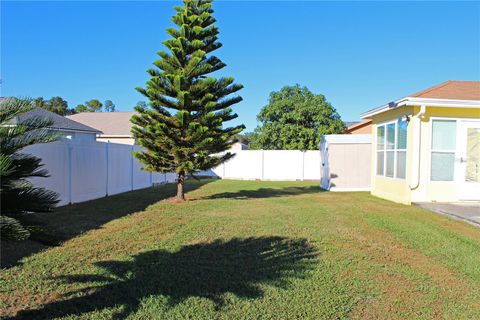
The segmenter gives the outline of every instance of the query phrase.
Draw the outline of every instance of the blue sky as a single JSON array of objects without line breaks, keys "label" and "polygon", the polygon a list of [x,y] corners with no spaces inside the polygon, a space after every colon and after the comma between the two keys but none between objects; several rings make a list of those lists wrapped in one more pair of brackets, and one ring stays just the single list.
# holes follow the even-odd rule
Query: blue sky
[{"label": "blue sky", "polygon": [[[220,30],[220,40],[224,46],[215,53],[228,65],[220,74],[233,76],[246,87],[240,92],[244,100],[234,108],[239,115],[238,122],[244,123],[249,131],[256,127],[256,113],[267,103],[270,92],[297,83],[306,86],[316,93],[324,94],[346,121],[357,120],[360,114],[368,109],[450,79],[463,80],[480,80],[480,4],[472,2],[356,2],[217,1],[213,6]],[[162,42],[167,38],[165,28],[171,26],[172,7],[180,1],[146,2],[37,2],[1,1],[1,96],[63,96],[72,107],[92,98],[113,100],[119,111],[129,111],[143,97],[133,89],[143,85],[148,78],[146,70],[157,57],[156,52],[163,48]]]}]

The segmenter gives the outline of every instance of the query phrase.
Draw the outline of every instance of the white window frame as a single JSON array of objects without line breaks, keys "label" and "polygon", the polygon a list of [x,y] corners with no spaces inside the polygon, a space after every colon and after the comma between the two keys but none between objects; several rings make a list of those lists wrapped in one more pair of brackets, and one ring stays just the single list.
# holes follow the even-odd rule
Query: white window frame
[{"label": "white window frame", "polygon": [[[398,135],[398,122],[403,118],[398,118],[391,121],[380,123],[376,125],[375,138],[375,149],[376,153],[375,162],[375,175],[381,177],[391,179],[401,180],[405,181],[407,174],[407,167],[405,170],[405,177],[401,178],[397,177],[397,156],[398,152],[405,152],[405,155],[407,155],[408,143],[408,121],[407,124],[407,143],[404,149],[397,149]],[[387,160],[387,152],[394,152],[394,170],[393,177],[387,176],[386,174],[387,166],[386,168]],[[387,149],[387,134],[388,136],[387,126],[390,124],[394,124],[394,130],[395,134],[394,141],[394,149]],[[384,146],[383,150],[378,150],[378,128],[384,126]],[[383,165],[383,174],[379,174],[377,171],[378,165],[378,152],[384,152]],[[406,162],[405,166],[408,164]]]},{"label": "white window frame", "polygon": [[[459,126],[461,118],[443,117],[430,117],[429,122],[430,140],[429,138],[428,169],[429,181],[433,183],[451,183],[457,181],[457,171],[458,139],[459,139],[458,134]],[[433,149],[433,121],[450,121],[455,122],[456,128],[455,132],[456,138],[455,145],[455,149],[449,150],[443,150]],[[445,153],[454,154],[454,165],[453,180],[432,180],[432,153]]]}]

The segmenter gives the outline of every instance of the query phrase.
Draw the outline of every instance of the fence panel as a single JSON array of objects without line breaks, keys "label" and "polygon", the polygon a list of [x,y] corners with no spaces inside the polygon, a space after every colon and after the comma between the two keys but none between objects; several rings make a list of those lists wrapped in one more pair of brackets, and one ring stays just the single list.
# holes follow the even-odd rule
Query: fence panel
[{"label": "fence panel", "polygon": [[111,195],[120,193],[132,190],[132,168],[131,146],[122,144],[109,143],[107,144],[108,152],[108,194]]},{"label": "fence panel", "polygon": [[70,203],[69,186],[69,162],[67,161],[69,154],[68,144],[62,141],[52,142],[54,143],[43,144],[39,144],[27,147],[22,152],[27,154],[31,154],[42,159],[43,168],[48,170],[50,177],[46,178],[37,178],[39,177],[28,179],[36,186],[45,188],[57,192],[60,197],[59,205],[64,205]]},{"label": "fence panel", "polygon": [[244,179],[248,180],[261,179],[263,178],[263,151],[259,150],[246,150],[244,151],[237,151],[236,156],[225,163],[224,165],[222,174],[219,176],[233,179]]},{"label": "fence panel", "polygon": [[269,150],[264,152],[264,174],[263,179],[268,180],[303,180],[303,152],[296,150]]},{"label": "fence panel", "polygon": [[105,143],[97,142],[86,142],[76,141],[71,143],[70,173],[71,179],[71,203],[80,202],[98,198],[105,196],[107,192],[107,159]]},{"label": "fence panel", "polygon": [[[151,173],[141,170],[142,166],[132,154],[132,150],[141,150],[138,146],[92,141],[63,140],[58,142],[27,147],[25,151],[41,158],[46,168],[50,174],[50,178],[35,178],[31,180],[35,185],[44,187],[59,193],[61,201],[59,205],[85,201],[124,192],[148,187],[155,183],[174,183],[178,176],[174,173]],[[320,180],[320,151],[278,150],[235,150],[236,156],[220,166],[200,174],[209,176],[234,179],[257,180]]]},{"label": "fence panel", "polygon": [[[150,172],[149,172],[142,170],[143,164],[140,163],[137,158],[134,157],[132,158],[133,162],[133,188],[134,190],[148,187],[152,185],[152,178]],[[142,149],[143,148],[137,146],[133,146],[132,151],[134,150],[137,151]]]},{"label": "fence panel", "polygon": [[303,179],[306,180],[320,180],[321,176],[321,162],[320,151],[309,150],[304,153],[304,170]]}]

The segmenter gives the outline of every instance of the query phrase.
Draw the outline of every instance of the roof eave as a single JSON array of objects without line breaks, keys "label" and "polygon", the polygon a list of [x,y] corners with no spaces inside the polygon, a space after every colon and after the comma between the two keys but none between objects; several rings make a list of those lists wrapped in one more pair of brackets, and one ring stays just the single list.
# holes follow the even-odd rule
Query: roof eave
[{"label": "roof eave", "polygon": [[374,116],[387,111],[392,110],[399,107],[406,106],[416,106],[423,105],[433,107],[441,107],[464,108],[480,108],[480,100],[447,99],[429,98],[410,97],[406,97],[375,109],[365,112],[359,116],[363,119],[370,119]]}]

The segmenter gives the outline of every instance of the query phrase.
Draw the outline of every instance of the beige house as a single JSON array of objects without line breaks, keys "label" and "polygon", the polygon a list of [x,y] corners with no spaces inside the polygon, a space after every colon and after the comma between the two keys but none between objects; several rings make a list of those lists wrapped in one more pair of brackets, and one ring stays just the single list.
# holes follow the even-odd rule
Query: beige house
[{"label": "beige house", "polygon": [[131,133],[132,124],[129,119],[136,113],[134,112],[86,112],[68,116],[66,117],[70,119],[101,131],[102,133],[97,134],[97,141],[116,143],[123,144],[134,145],[135,141]]},{"label": "beige house", "polygon": [[62,138],[70,140],[83,141],[96,141],[96,136],[102,134],[101,130],[67,118],[42,108],[37,107],[31,111],[22,114],[13,119],[12,124],[14,124],[28,120],[34,117],[45,118],[49,119],[53,122],[49,129],[56,131],[60,134]]},{"label": "beige house", "polygon": [[[70,119],[89,127],[99,130],[96,139],[97,141],[133,145],[136,143],[131,133],[132,124],[129,119],[137,112],[85,112],[72,115],[66,117]],[[232,146],[231,150],[247,150],[248,146],[242,143],[238,142]]]}]

